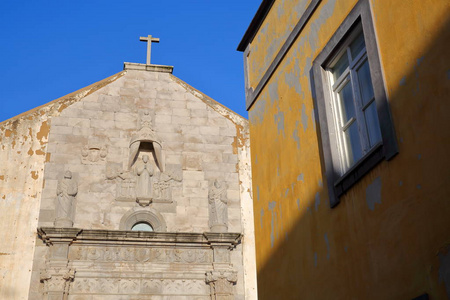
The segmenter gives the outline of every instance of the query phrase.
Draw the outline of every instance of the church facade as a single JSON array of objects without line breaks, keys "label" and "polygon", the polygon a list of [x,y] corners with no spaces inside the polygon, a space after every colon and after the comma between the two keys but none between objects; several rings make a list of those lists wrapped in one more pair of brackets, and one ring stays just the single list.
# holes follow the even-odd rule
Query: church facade
[{"label": "church facade", "polygon": [[247,120],[226,108],[172,75],[172,66],[126,63],[123,71],[95,84],[1,123],[0,182],[2,242],[0,246],[0,298],[13,299],[256,299],[256,274],[254,258],[253,217],[251,195],[250,155]]}]

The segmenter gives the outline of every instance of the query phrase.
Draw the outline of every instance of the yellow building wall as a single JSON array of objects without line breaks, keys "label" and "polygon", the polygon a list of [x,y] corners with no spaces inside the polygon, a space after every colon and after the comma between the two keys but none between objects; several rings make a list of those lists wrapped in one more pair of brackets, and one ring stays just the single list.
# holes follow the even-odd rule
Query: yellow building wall
[{"label": "yellow building wall", "polygon": [[[390,161],[381,162],[343,196],[339,205],[331,210],[321,154],[320,140],[314,112],[309,76],[312,63],[357,2],[356,0],[323,0],[316,10],[275,72],[249,111],[252,157],[258,293],[260,299],[411,299],[425,293],[429,293],[431,299],[445,299],[447,293],[442,275],[450,258],[450,175],[450,96],[450,3],[446,0],[370,0],[375,30],[387,94],[399,146],[399,154]],[[267,50],[273,36],[287,37],[286,28],[291,30],[298,19],[289,15],[291,7],[305,7],[303,1],[277,0],[273,6],[250,46],[248,61],[248,83],[255,88],[275,55]],[[372,203],[367,196],[375,188],[381,195],[381,202]],[[277,40],[274,47],[279,49],[284,41]]]}]

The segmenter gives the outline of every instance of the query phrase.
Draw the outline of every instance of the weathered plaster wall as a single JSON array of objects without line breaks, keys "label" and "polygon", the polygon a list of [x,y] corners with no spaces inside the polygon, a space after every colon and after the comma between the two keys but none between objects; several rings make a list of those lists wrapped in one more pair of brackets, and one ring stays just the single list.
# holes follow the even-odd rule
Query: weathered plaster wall
[{"label": "weathered plaster wall", "polygon": [[[446,182],[450,175],[450,165],[447,153],[450,141],[449,122],[449,58],[446,53],[449,46],[449,5],[447,1],[404,1],[370,0],[384,77],[394,124],[399,143],[399,154],[389,162],[383,161],[341,198],[341,202],[334,210],[329,207],[327,186],[323,172],[309,77],[312,62],[357,2],[353,0],[323,0],[249,111],[252,152],[252,161],[258,290],[260,299],[297,299],[299,295],[306,299],[411,299],[426,292],[434,299],[444,298],[446,294],[445,263],[450,242],[450,204],[447,200],[450,190]],[[277,28],[291,28],[292,20],[288,13],[279,15],[277,7],[288,4],[283,1],[276,1],[266,20],[250,46],[249,67],[251,86],[255,87],[265,71],[267,51],[260,55],[262,42],[267,49],[273,41],[272,35],[285,36],[284,30],[263,31],[266,23],[277,24]],[[303,5],[303,1],[289,1],[291,6]]]},{"label": "weathered plaster wall", "polygon": [[294,27],[302,15],[310,1],[311,0],[293,1],[280,0],[274,3],[271,10],[261,26],[260,33],[254,39],[251,45],[251,62],[249,65],[248,63],[249,69],[248,75],[250,87],[255,89],[260,80],[280,49]]},{"label": "weathered plaster wall", "polygon": [[85,96],[120,77],[122,72],[95,84],[61,98],[11,119],[0,123],[0,220],[0,229],[2,233],[2,241],[0,245],[0,299],[27,299],[32,265],[42,188],[44,180],[44,164],[51,159],[47,149],[51,118],[58,115],[69,105],[78,101]]}]

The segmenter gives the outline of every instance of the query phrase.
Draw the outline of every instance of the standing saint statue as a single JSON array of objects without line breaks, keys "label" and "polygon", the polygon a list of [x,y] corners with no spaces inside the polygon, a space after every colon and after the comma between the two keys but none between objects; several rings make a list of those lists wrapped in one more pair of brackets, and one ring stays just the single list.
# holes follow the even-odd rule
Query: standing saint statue
[{"label": "standing saint statue", "polygon": [[66,171],[63,179],[58,180],[57,191],[57,201],[56,206],[55,221],[54,223],[55,227],[73,227],[73,203],[77,194],[78,190],[77,183],[72,177],[72,173],[70,171]]},{"label": "standing saint statue", "polygon": [[[153,166],[149,161],[149,155],[142,155],[142,161],[137,164],[136,167],[137,182],[136,187],[136,196],[139,203],[140,204],[139,200],[146,200],[148,201],[152,200],[152,178],[151,178],[154,174]],[[147,206],[150,203],[148,202]]]},{"label": "standing saint statue", "polygon": [[226,188],[222,186],[222,184],[216,179],[213,184],[209,191],[208,197],[209,203],[210,228],[212,232],[226,232],[228,228],[227,223],[228,216],[227,211],[227,207]]}]

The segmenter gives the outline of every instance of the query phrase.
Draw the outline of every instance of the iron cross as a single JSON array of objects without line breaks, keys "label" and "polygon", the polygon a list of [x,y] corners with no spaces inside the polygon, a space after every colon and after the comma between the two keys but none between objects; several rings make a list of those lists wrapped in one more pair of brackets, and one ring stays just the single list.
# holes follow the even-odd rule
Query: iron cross
[{"label": "iron cross", "polygon": [[148,37],[140,37],[140,41],[144,41],[147,42],[147,59],[146,64],[149,65],[150,65],[151,51],[151,46],[152,42],[159,43],[160,39],[158,38],[153,38],[152,35],[148,35]]}]

